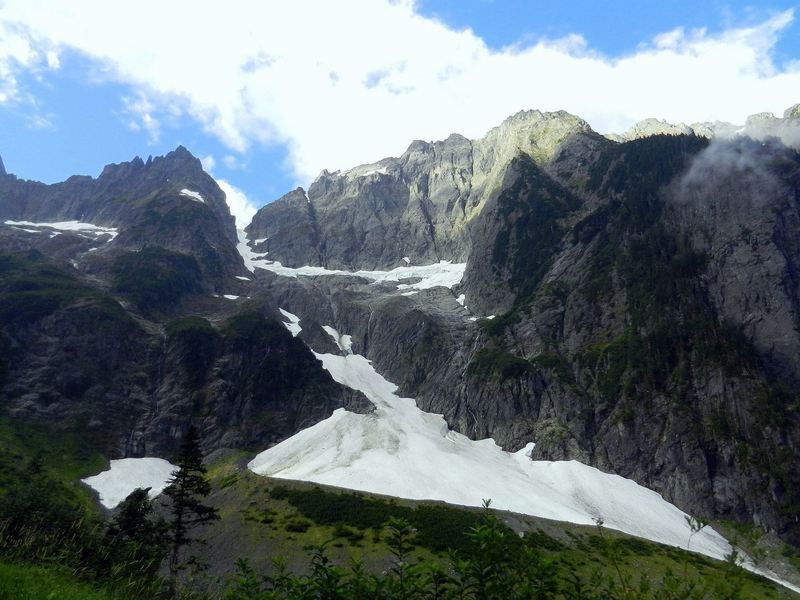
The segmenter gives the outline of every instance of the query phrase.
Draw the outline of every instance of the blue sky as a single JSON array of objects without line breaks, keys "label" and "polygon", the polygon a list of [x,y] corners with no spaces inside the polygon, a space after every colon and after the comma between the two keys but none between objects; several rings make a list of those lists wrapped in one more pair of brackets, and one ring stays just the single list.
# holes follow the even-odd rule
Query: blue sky
[{"label": "blue sky", "polygon": [[242,216],[300,184],[307,185],[322,168],[339,169],[401,153],[412,139],[439,139],[454,131],[476,138],[517,110],[563,108],[586,118],[599,132],[622,130],[641,118],[653,116],[689,122],[716,118],[735,121],[762,110],[777,112],[800,100],[800,36],[793,2],[633,2],[485,0],[354,0],[340,3],[318,2],[275,3],[246,0],[226,10],[212,4],[176,1],[164,7],[146,0],[126,8],[97,0],[7,0],[0,4],[0,152],[8,170],[22,177],[53,183],[74,174],[97,175],[106,163],[163,154],[180,144],[188,146],[237,197]]}]

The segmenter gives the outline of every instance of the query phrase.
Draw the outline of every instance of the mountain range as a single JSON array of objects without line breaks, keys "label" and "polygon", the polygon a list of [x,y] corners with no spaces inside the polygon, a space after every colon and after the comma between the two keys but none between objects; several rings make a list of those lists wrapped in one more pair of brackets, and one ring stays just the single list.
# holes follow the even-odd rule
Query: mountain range
[{"label": "mountain range", "polygon": [[322,172],[306,190],[300,187],[261,208],[244,231],[237,232],[220,187],[182,146],[162,157],[107,166],[97,178],[74,176],[54,186],[23,180],[0,170],[0,406],[9,418],[75,432],[110,459],[172,456],[190,424],[199,426],[207,455],[236,449],[256,455],[343,413],[378,420],[383,409],[370,388],[338,375],[329,356],[367,358],[372,369],[425,412],[443,416],[442,433],[493,441],[503,450],[536,461],[573,461],[634,481],[691,515],[750,524],[800,546],[800,104],[778,118],[756,114],[742,127],[719,123],[675,125],[648,119],[621,136],[602,136],[581,119],[565,112],[520,111],[476,141],[455,134],[439,142],[413,141],[404,154],[341,172]]}]

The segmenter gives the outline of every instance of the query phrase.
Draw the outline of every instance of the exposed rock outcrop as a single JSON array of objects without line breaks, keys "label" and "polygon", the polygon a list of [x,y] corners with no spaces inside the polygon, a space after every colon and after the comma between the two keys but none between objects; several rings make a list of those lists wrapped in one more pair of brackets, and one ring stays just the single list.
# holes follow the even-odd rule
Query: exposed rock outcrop
[{"label": "exposed rock outcrop", "polygon": [[391,268],[401,265],[401,257],[409,257],[413,264],[430,263],[445,259],[463,262],[469,253],[473,237],[467,230],[493,193],[500,187],[508,164],[521,153],[543,165],[550,164],[570,145],[600,146],[605,142],[582,120],[565,112],[547,113],[524,111],[511,117],[476,142],[455,134],[440,142],[414,141],[402,156],[336,173],[323,172],[309,188],[307,197],[298,189],[261,209],[247,229],[250,240],[267,238],[259,249],[269,251],[269,257],[289,266],[316,265],[339,269],[364,269]]}]

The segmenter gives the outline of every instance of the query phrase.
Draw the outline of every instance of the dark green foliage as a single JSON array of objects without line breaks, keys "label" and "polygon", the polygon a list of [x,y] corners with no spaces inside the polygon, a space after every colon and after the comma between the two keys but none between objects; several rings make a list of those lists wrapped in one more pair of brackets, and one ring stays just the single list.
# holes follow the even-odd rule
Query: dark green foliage
[{"label": "dark green foliage", "polygon": [[[76,588],[90,589],[75,583],[75,578],[90,582],[94,588],[113,589],[115,598],[159,598],[165,588],[157,574],[163,552],[153,529],[145,524],[150,511],[141,508],[128,510],[107,529],[101,519],[87,507],[79,493],[70,485],[58,479],[53,470],[54,463],[48,452],[41,452],[30,459],[20,470],[19,477],[10,477],[7,471],[2,474],[4,494],[0,495],[0,560],[19,564],[23,574],[34,565],[53,566],[59,571],[51,575],[55,588],[59,582],[69,590]],[[68,597],[57,595],[49,597]]]},{"label": "dark green foliage", "polygon": [[120,564],[130,564],[135,566],[143,578],[154,578],[163,560],[167,554],[166,524],[163,519],[155,517],[151,500],[148,496],[149,488],[145,489],[140,488],[135,490],[117,507],[115,515],[106,531],[106,543],[113,550],[108,560],[109,570]]},{"label": "dark green foliage", "polygon": [[520,302],[532,294],[551,265],[565,231],[562,219],[580,206],[580,200],[568,190],[543,173],[529,157],[516,158],[511,167],[519,172],[515,183],[503,192],[498,199],[498,216],[504,223],[497,236],[492,250],[491,261],[495,269],[501,268],[509,274],[508,282]]},{"label": "dark green foliage", "polygon": [[302,389],[305,394],[316,395],[321,398],[331,393],[332,380],[324,370],[320,369],[318,361],[301,340],[293,337],[282,324],[257,312],[246,312],[233,317],[224,324],[221,330],[225,343],[231,351],[240,354],[243,358],[238,371],[229,375],[237,379],[241,387],[252,393],[256,401],[265,404],[278,401],[286,401]]},{"label": "dark green foliage", "polygon": [[[682,135],[656,135],[627,142],[623,144],[606,146],[604,151],[591,167],[586,189],[604,195],[613,195],[622,191],[631,192],[640,197],[652,197],[667,183],[683,172],[691,158],[708,146],[709,140],[702,137]],[[644,207],[633,205],[629,208],[631,215],[635,216],[640,214],[638,209]]]},{"label": "dark green foliage", "polygon": [[149,313],[161,313],[173,310],[178,302],[187,295],[200,292],[202,288],[202,276],[200,268],[194,257],[169,251],[155,247],[147,247],[139,251],[124,254],[116,258],[113,265],[113,291],[124,295],[129,298],[142,310]]},{"label": "dark green foliage", "polygon": [[214,361],[221,336],[208,320],[201,317],[192,316],[177,319],[169,322],[165,327],[168,342],[178,348],[184,370],[190,387],[194,389],[200,388],[205,381],[208,370]]},{"label": "dark green foliage", "polygon": [[[182,559],[183,550],[195,542],[202,541],[197,536],[198,527],[220,518],[216,509],[203,502],[211,491],[211,486],[207,478],[201,450],[199,431],[190,425],[183,440],[179,454],[175,460],[175,464],[178,468],[162,493],[171,500],[168,526],[170,551],[169,556],[169,569],[173,594],[176,589],[178,572],[188,565]],[[191,557],[188,562],[196,562]]]},{"label": "dark green foliage", "polygon": [[0,322],[5,327],[22,326],[32,324],[57,310],[83,298],[99,298],[101,293],[80,281],[73,275],[62,269],[47,263],[37,251],[31,251],[23,254],[0,254]]},{"label": "dark green foliage", "polygon": [[[423,505],[416,508],[411,508],[387,501],[370,498],[354,493],[337,494],[317,488],[310,490],[297,490],[279,486],[272,489],[270,493],[271,497],[288,501],[293,506],[306,518],[320,525],[349,526],[363,532],[369,529],[378,530],[382,528],[393,518],[400,518],[409,522],[416,529],[415,544],[436,552],[462,548],[466,542],[463,532],[476,523],[478,516],[470,512],[457,510],[444,506]],[[341,537],[352,537],[351,533]]]},{"label": "dark green foliage", "polygon": [[[504,526],[495,515],[488,510],[461,534],[465,542],[458,552],[451,553],[446,561],[415,558],[415,547],[419,546],[419,533],[409,519],[393,518],[387,521],[385,540],[392,559],[381,575],[368,574],[361,562],[354,561],[347,567],[337,564],[327,554],[327,543],[308,547],[309,567],[302,576],[288,572],[279,559],[275,560],[276,569],[269,576],[259,576],[245,560],[237,560],[235,573],[222,595],[226,600],[257,600],[321,598],[357,600],[378,599],[522,600],[541,599],[588,600],[633,599],[637,600],[776,597],[775,588],[747,574],[733,562],[722,568],[708,559],[633,538],[620,538],[599,527],[594,535],[576,537],[576,542],[585,549],[578,552],[540,532],[519,536]],[[680,575],[668,567],[655,578],[641,570],[642,559],[651,563],[666,554],[678,562],[685,561]],[[694,573],[715,572],[716,578],[704,579],[689,575],[690,562]],[[742,590],[755,582],[759,582],[745,594]],[[594,567],[585,564],[588,555]]]},{"label": "dark green foliage", "polygon": [[518,378],[535,371],[531,362],[496,347],[487,347],[477,351],[468,366],[467,373],[470,377],[485,380],[491,378],[501,381]]},{"label": "dark green foliage", "polygon": [[531,364],[542,369],[552,371],[555,375],[559,382],[570,387],[575,386],[576,382],[569,363],[563,356],[555,352],[544,352],[530,359]]}]

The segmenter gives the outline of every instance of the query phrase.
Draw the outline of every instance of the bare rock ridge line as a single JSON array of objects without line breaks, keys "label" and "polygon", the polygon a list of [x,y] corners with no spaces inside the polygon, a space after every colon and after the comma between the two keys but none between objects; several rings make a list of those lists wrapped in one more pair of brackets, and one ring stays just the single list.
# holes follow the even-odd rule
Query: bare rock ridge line
[{"label": "bare rock ridge line", "polygon": [[261,209],[247,229],[250,239],[267,239],[258,249],[270,252],[270,257],[292,267],[308,264],[349,270],[398,267],[400,257],[409,257],[414,264],[434,262],[444,259],[464,262],[470,247],[469,226],[501,181],[506,167],[521,152],[549,162],[569,139],[579,136],[587,137],[587,144],[600,143],[601,139],[584,121],[565,112],[547,113],[524,111],[506,120],[480,140],[473,141],[456,134],[441,142],[414,141],[400,158],[390,158],[342,172],[324,172],[311,184],[306,197],[300,188]]},{"label": "bare rock ridge line", "polygon": [[595,132],[581,119],[563,112],[521,111],[476,141],[455,134],[440,142],[414,141],[402,156],[319,176],[307,191],[300,188],[259,210],[240,243],[222,191],[185,147],[159,158],[109,165],[98,178],[74,177],[53,186],[0,176],[0,388],[5,410],[15,418],[73,429],[112,458],[169,455],[191,421],[203,431],[207,452],[228,449],[265,449],[327,418],[336,408],[365,412],[373,408],[365,396],[335,382],[309,351],[340,356],[346,345],[328,329],[350,335],[345,348],[372,361],[373,368],[425,411],[443,415],[448,427],[473,439],[492,438],[507,452],[534,445],[532,459],[577,461],[637,481],[693,515],[750,523],[798,544],[797,508],[800,504],[800,282],[800,157],[791,142],[799,121],[797,105],[780,119],[760,114],[736,129],[671,126],[653,121],[639,127],[630,140],[614,141]]}]

